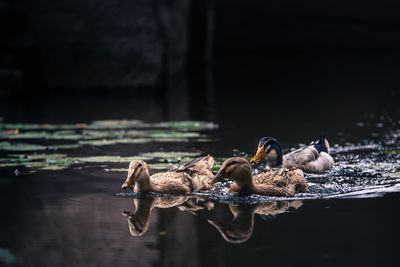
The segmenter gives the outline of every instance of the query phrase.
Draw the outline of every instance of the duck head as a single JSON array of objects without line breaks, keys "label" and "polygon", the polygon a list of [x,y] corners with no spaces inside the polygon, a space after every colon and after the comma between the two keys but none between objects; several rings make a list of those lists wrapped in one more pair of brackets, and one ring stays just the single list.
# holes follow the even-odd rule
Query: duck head
[{"label": "duck head", "polygon": [[145,176],[148,177],[149,175],[149,168],[148,164],[143,161],[139,160],[134,160],[130,162],[127,177],[125,181],[121,187],[123,189],[130,189],[133,191],[135,183],[138,179]]},{"label": "duck head", "polygon": [[268,166],[273,167],[277,167],[282,165],[282,150],[280,145],[277,140],[271,137],[263,137],[259,142],[258,147],[256,153],[250,161],[251,164],[258,164],[263,161],[267,161]]},{"label": "duck head", "polygon": [[211,182],[214,183],[218,182],[225,178],[230,178],[234,180],[237,185],[242,186],[250,184],[252,182],[251,169],[252,169],[251,165],[245,158],[237,157],[232,157],[224,161],[220,168],[218,172],[214,177]]}]

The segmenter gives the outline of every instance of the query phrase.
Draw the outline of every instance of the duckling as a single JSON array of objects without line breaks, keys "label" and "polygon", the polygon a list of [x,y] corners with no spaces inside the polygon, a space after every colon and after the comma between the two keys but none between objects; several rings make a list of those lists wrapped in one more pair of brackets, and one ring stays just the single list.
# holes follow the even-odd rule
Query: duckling
[{"label": "duckling", "polygon": [[275,216],[287,212],[290,208],[299,209],[302,205],[301,201],[286,202],[286,201],[274,202],[261,203],[253,205],[229,205],[229,209],[233,216],[232,221],[228,223],[216,220],[208,220],[208,222],[216,228],[227,242],[234,243],[241,243],[247,241],[251,236],[253,232],[254,220],[254,214],[259,214],[263,216]]},{"label": "duckling", "polygon": [[130,189],[136,192],[154,192],[170,194],[186,194],[194,191],[207,190],[212,188],[212,183],[210,182],[213,177],[211,170],[215,162],[212,156],[209,155],[196,159],[168,172],[157,173],[150,176],[149,171],[149,165],[143,161],[137,160],[131,161],[129,166],[128,175],[122,186],[122,189]]},{"label": "duckling", "polygon": [[230,188],[230,192],[235,192],[241,195],[257,194],[261,195],[278,196],[291,196],[298,192],[306,192],[308,187],[304,177],[303,172],[299,169],[278,169],[267,171],[252,177],[251,170],[251,164],[246,159],[239,157],[233,157],[224,161],[220,169],[213,179],[212,183],[218,182],[224,178],[232,178],[234,181]]},{"label": "duckling", "polygon": [[[162,197],[148,198],[144,198],[134,199],[135,210],[134,212],[124,211],[122,213],[123,216],[127,218],[128,225],[130,234],[133,236],[140,236],[144,234],[148,229],[151,213],[154,207],[161,208],[168,208],[177,207],[181,210],[189,211],[190,213],[195,214],[195,212],[199,210],[204,209],[204,207],[198,206],[192,203],[192,197],[182,196],[177,197],[161,198]],[[186,207],[182,210],[181,207]]]},{"label": "duckling", "polygon": [[282,150],[280,145],[277,140],[271,137],[263,137],[260,141],[255,156],[251,159],[250,163],[257,164],[266,159],[267,166],[272,168],[277,167],[289,168],[293,167],[301,169],[305,172],[316,173],[322,173],[332,168],[334,162],[333,158],[329,154],[329,142],[325,137],[321,137],[318,141],[313,142],[308,146],[296,150],[282,156]]}]

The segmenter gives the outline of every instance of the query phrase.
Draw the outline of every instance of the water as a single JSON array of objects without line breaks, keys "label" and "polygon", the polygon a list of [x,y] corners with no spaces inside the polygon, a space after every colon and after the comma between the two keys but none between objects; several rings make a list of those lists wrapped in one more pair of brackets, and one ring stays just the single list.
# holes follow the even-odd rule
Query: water
[{"label": "water", "polygon": [[[61,96],[20,96],[1,100],[0,161],[0,266],[228,266],[261,265],[298,266],[397,266],[400,217],[398,213],[399,193],[400,128],[398,63],[400,56],[392,54],[360,55],[233,55],[215,66],[212,94],[200,99],[201,91],[185,101],[188,111],[175,101],[162,106],[157,100],[120,95],[85,94]],[[260,137],[267,135],[276,137],[287,152],[313,140],[324,133],[332,143],[332,155],[337,163],[332,170],[322,175],[306,175],[310,185],[308,193],[289,198],[276,198],[256,196],[238,197],[228,193],[223,183],[218,185],[219,190],[177,199],[166,197],[143,198],[121,191],[120,186],[125,178],[129,159],[145,159],[156,172],[206,153],[214,155],[219,163],[225,158],[234,155],[251,156]],[[131,223],[139,229],[130,229],[127,214],[139,220]],[[164,123],[175,120],[187,122],[181,123]],[[213,123],[197,123],[192,120],[208,121]],[[149,199],[155,206],[150,211]]]},{"label": "water", "polygon": [[[400,221],[396,213],[400,187],[400,155],[398,122],[384,116],[381,121],[391,121],[390,127],[383,129],[375,124],[368,126],[375,132],[358,143],[347,142],[345,137],[333,136],[344,141],[332,147],[332,154],[337,162],[332,170],[321,175],[306,175],[310,185],[309,192],[290,198],[274,198],[263,196],[238,197],[227,192],[226,183],[217,185],[217,190],[186,197],[146,196],[123,192],[119,188],[125,177],[128,161],[137,158],[149,161],[154,171],[160,171],[205,153],[213,153],[220,164],[224,157],[235,155],[249,156],[253,151],[242,152],[227,143],[221,145],[225,128],[213,123],[188,122],[159,124],[136,121],[102,121],[66,124],[18,124],[2,123],[1,170],[1,210],[3,214],[1,222],[0,262],[21,266],[107,266],[114,265],[165,266],[209,266],[278,263],[285,266],[309,264],[332,265],[343,264],[343,257],[348,265],[358,264],[375,265],[382,261],[389,265],[395,263],[398,236],[396,227]],[[298,143],[285,151],[296,148]]]}]

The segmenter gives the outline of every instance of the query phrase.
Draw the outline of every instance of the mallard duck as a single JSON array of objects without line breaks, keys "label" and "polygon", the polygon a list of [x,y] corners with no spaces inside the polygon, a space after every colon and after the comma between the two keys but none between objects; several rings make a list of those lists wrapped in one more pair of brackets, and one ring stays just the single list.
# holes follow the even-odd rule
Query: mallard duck
[{"label": "mallard duck", "polygon": [[329,143],[325,137],[321,137],[318,141],[313,142],[309,145],[298,149],[282,156],[282,149],[277,140],[271,137],[263,137],[259,142],[257,151],[255,155],[251,160],[250,163],[257,164],[265,160],[268,166],[273,168],[278,167],[289,168],[293,167],[298,168],[306,172],[315,173],[321,173],[332,168],[334,162],[333,158],[329,154]]},{"label": "mallard duck", "polygon": [[163,198],[159,197],[151,198],[144,198],[134,199],[135,208],[135,212],[123,211],[121,214],[127,218],[127,220],[130,234],[133,236],[140,236],[144,234],[147,230],[149,225],[149,221],[153,208],[168,208],[177,207],[181,210],[187,211],[193,214],[199,210],[204,209],[204,207],[194,204],[191,197],[185,196],[178,196],[174,197]]},{"label": "mallard duck", "polygon": [[295,201],[291,202],[285,201],[281,201],[279,202],[273,202],[261,203],[253,205],[229,205],[229,209],[233,216],[232,221],[228,223],[216,220],[208,220],[208,222],[216,228],[220,233],[225,240],[231,243],[241,243],[248,240],[251,236],[253,232],[254,220],[254,214],[259,214],[263,216],[274,216],[287,212],[290,208],[299,209],[302,205],[302,201]]},{"label": "mallard duck", "polygon": [[214,163],[214,159],[209,155],[204,157],[194,160],[177,168],[167,172],[157,173],[150,176],[149,171],[149,166],[146,162],[139,160],[134,160],[130,162],[127,178],[123,184],[121,189],[130,189],[136,192],[155,192],[169,194],[186,194],[195,191],[205,190],[211,188],[211,184],[209,181],[213,176],[211,169]]},{"label": "mallard duck", "polygon": [[194,187],[194,191],[208,190],[212,188],[213,186],[211,182],[214,176],[211,170],[215,163],[215,159],[210,155],[206,155],[208,156],[201,157],[193,160],[178,167],[172,170],[179,172],[186,172],[190,174],[192,178]]},{"label": "mallard duck", "polygon": [[251,172],[252,168],[250,163],[245,158],[237,157],[233,157],[224,161],[220,169],[213,179],[213,183],[217,182],[225,178],[231,178],[234,182],[230,188],[230,192],[235,192],[241,195],[256,194],[274,196],[291,196],[298,192],[306,192],[308,187],[302,170],[298,169],[274,169],[266,171],[253,177]]}]

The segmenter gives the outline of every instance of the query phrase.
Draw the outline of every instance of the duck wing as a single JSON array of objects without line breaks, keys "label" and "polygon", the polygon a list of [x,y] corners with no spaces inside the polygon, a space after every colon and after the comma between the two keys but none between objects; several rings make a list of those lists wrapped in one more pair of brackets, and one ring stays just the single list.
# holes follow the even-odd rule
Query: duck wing
[{"label": "duck wing", "polygon": [[193,190],[195,191],[208,190],[213,187],[211,181],[214,176],[211,170],[214,165],[215,161],[211,154],[206,156],[197,158],[180,166],[174,170],[177,173],[187,173],[192,178]]},{"label": "duck wing", "polygon": [[281,187],[287,186],[289,180],[286,178],[285,169],[279,168],[275,168],[273,169],[269,169],[264,172],[257,175],[253,176],[253,182],[256,184],[269,184]]},{"label": "duck wing", "polygon": [[332,157],[327,153],[325,152],[320,152],[318,158],[312,161],[305,164],[303,170],[307,172],[317,173],[321,173],[332,168],[334,161]]},{"label": "duck wing", "polygon": [[215,162],[214,158],[210,155],[207,155],[207,156],[196,158],[174,169],[173,170],[173,171],[182,172],[187,172],[191,173],[194,172],[198,172],[205,169],[211,171],[212,167],[213,167]]},{"label": "duck wing", "polygon": [[159,173],[153,174],[150,178],[152,185],[155,191],[162,193],[179,194],[191,192],[193,191],[194,187],[191,176],[184,172],[165,172],[163,173]]},{"label": "duck wing", "polygon": [[253,177],[253,182],[258,185],[272,185],[277,187],[286,188],[289,192],[293,193],[302,192],[307,192],[308,186],[307,182],[304,177],[304,174],[302,170],[297,168],[288,169],[280,168],[275,168],[260,174]]},{"label": "duck wing", "polygon": [[298,149],[283,156],[283,167],[286,168],[294,168],[292,167],[298,168],[306,172],[321,173],[331,168],[334,162],[332,157],[324,151],[320,151],[313,145],[312,145]]}]

